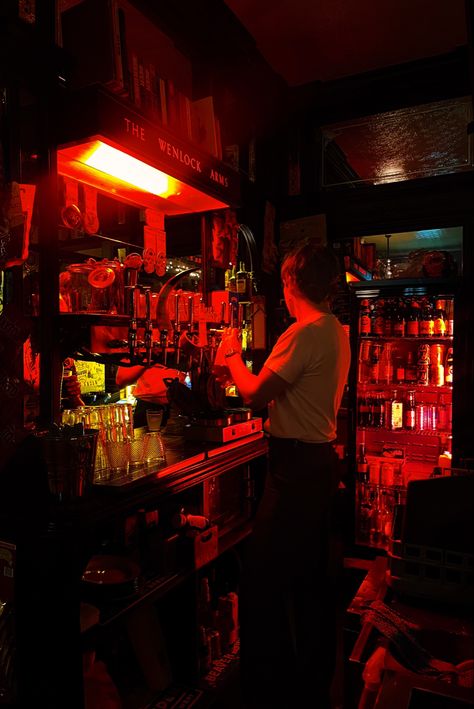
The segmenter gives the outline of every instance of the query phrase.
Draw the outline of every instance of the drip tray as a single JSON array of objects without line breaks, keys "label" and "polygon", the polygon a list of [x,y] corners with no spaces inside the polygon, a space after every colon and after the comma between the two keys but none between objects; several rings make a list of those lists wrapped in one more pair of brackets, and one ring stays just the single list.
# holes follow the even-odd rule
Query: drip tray
[{"label": "drip tray", "polygon": [[262,418],[256,417],[249,420],[229,425],[219,426],[213,426],[205,425],[199,422],[194,422],[186,426],[184,436],[186,440],[201,441],[224,442],[228,442],[242,438],[258,432],[262,430]]}]

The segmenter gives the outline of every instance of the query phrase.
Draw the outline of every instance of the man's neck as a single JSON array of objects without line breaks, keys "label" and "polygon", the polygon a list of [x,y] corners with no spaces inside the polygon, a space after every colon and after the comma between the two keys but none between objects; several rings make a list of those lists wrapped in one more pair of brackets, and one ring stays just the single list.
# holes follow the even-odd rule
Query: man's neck
[{"label": "man's neck", "polygon": [[297,322],[301,322],[315,320],[322,316],[331,312],[328,300],[324,300],[317,304],[305,299],[299,299],[295,304],[295,317]]}]

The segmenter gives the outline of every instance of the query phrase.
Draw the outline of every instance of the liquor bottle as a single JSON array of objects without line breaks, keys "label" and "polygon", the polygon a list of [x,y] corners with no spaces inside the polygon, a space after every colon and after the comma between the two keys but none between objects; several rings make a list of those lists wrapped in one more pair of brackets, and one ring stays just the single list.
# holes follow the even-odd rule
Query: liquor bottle
[{"label": "liquor bottle", "polygon": [[232,269],[230,274],[228,284],[229,282],[229,291],[234,292],[236,292],[236,275],[235,266],[232,266]]},{"label": "liquor bottle", "polygon": [[430,303],[427,300],[422,312],[422,317],[420,321],[419,329],[419,333],[421,337],[432,337],[434,334],[434,317],[432,308]]},{"label": "liquor bottle", "polygon": [[360,482],[367,483],[369,478],[368,469],[368,463],[365,451],[365,444],[361,443],[359,447],[359,452],[357,460],[357,477]]},{"label": "liquor bottle", "polygon": [[395,358],[395,370],[394,375],[395,382],[402,385],[405,381],[406,373],[405,363],[403,357],[400,355]]},{"label": "liquor bottle", "polygon": [[442,393],[438,399],[438,430],[443,431],[449,430],[448,419],[448,409],[446,404],[444,395]]},{"label": "liquor bottle", "polygon": [[395,305],[392,329],[393,336],[398,337],[405,337],[405,317],[404,308],[402,302],[399,300]]},{"label": "liquor bottle", "polygon": [[389,384],[392,382],[393,377],[392,354],[392,343],[386,343],[383,347],[381,353],[379,365],[378,380],[380,383]]},{"label": "liquor bottle", "polygon": [[445,384],[449,386],[453,386],[453,348],[448,348],[445,363],[444,373],[445,375]]},{"label": "liquor bottle", "polygon": [[439,337],[444,337],[447,333],[447,326],[445,309],[446,301],[438,299],[435,303],[434,324],[434,336]]},{"label": "liquor bottle", "polygon": [[361,397],[359,400],[359,408],[358,423],[360,427],[365,427],[368,425],[369,411],[368,399],[365,397]]},{"label": "liquor bottle", "polygon": [[381,510],[381,505],[380,490],[379,486],[376,486],[375,495],[372,505],[371,509],[370,524],[370,529],[369,533],[370,541],[375,544],[378,544],[380,540],[380,532]]},{"label": "liquor bottle", "polygon": [[379,337],[384,335],[384,326],[385,322],[384,311],[384,301],[380,299],[377,299],[374,307],[371,313],[371,332],[372,336]]},{"label": "liquor bottle", "polygon": [[416,383],[417,379],[417,374],[416,367],[414,362],[413,351],[408,351],[407,355],[407,359],[405,367],[405,383],[410,384]]},{"label": "liquor bottle", "polygon": [[411,337],[418,337],[420,333],[420,307],[417,301],[412,300],[410,308],[409,308],[406,320],[406,336]]},{"label": "liquor bottle", "polygon": [[249,281],[248,274],[245,268],[245,263],[241,260],[239,269],[236,275],[236,290],[239,295],[239,300],[244,300],[249,298]]},{"label": "liquor bottle", "polygon": [[370,536],[372,510],[371,487],[367,484],[360,484],[357,486],[358,500],[358,535],[361,541],[368,541]]},{"label": "liquor bottle", "polygon": [[373,413],[372,421],[374,426],[378,428],[383,428],[384,424],[384,401],[382,393],[377,393],[374,400]]},{"label": "liquor bottle", "polygon": [[359,334],[365,337],[370,336],[371,330],[370,310],[369,305],[369,301],[366,299],[362,300],[360,305],[359,320]]},{"label": "liquor bottle", "polygon": [[415,391],[410,389],[407,393],[407,398],[405,407],[404,412],[404,427],[408,430],[415,430],[416,426],[416,418],[415,411],[416,413]]},{"label": "liquor bottle", "polygon": [[446,320],[447,326],[446,335],[452,337],[454,332],[454,304],[452,299],[448,299],[446,303]]},{"label": "liquor bottle", "polygon": [[390,300],[386,301],[384,311],[384,336],[389,337],[393,336],[393,305]]},{"label": "liquor bottle", "polygon": [[386,545],[390,539],[392,526],[392,511],[388,502],[388,496],[386,491],[381,491],[378,522],[379,528],[379,538],[382,545]]},{"label": "liquor bottle", "polygon": [[371,349],[370,372],[370,379],[371,383],[378,384],[379,382],[379,370],[380,364],[381,344],[374,344]]},{"label": "liquor bottle", "polygon": [[359,349],[358,376],[358,384],[364,384],[368,383],[369,379],[370,371],[370,355],[371,343],[368,341],[361,341]]},{"label": "liquor bottle", "polygon": [[399,430],[403,428],[403,424],[404,418],[403,414],[404,406],[402,399],[398,397],[398,391],[393,389],[390,407],[390,430]]}]

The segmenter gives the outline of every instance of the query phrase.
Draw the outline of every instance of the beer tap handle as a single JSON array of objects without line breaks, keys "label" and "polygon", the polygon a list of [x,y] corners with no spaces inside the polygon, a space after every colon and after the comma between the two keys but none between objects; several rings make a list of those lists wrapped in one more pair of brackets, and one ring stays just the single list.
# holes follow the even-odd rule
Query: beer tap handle
[{"label": "beer tap handle", "polygon": [[180,294],[179,293],[175,293],[175,321],[177,330],[179,331],[180,322],[179,309]]},{"label": "beer tap handle", "polygon": [[166,367],[167,363],[167,351],[168,335],[168,331],[165,329],[161,330],[160,331],[160,345],[162,352],[163,363]]},{"label": "beer tap handle", "polygon": [[188,299],[188,326],[189,334],[191,335],[193,331],[194,317],[193,309],[194,304],[194,300],[193,296],[189,296]]},{"label": "beer tap handle", "polygon": [[230,327],[232,328],[236,328],[237,326],[237,310],[238,302],[236,298],[232,298],[230,304]]},{"label": "beer tap handle", "polygon": [[145,291],[146,313],[145,328],[144,337],[146,362],[149,367],[151,364],[152,350],[153,326],[151,316],[151,300],[152,302],[151,293],[151,288],[146,286]]},{"label": "beer tap handle", "polygon": [[221,304],[221,319],[220,317],[222,327],[225,327],[226,323],[227,305],[225,301],[222,301]]},{"label": "beer tap handle", "polygon": [[244,307],[242,303],[238,303],[237,310],[237,312],[238,328],[242,328],[243,324],[244,316]]}]

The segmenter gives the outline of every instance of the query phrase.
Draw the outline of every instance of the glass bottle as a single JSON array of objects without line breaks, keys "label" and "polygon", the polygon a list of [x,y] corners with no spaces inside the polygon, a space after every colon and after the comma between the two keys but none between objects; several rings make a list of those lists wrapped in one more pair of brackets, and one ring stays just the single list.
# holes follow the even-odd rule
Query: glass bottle
[{"label": "glass bottle", "polygon": [[395,374],[394,379],[398,384],[402,384],[405,382],[406,372],[405,364],[404,359],[402,355],[398,355],[395,360]]},{"label": "glass bottle", "polygon": [[418,337],[420,333],[420,307],[417,301],[413,300],[412,299],[410,308],[409,308],[406,320],[406,336],[411,337]]},{"label": "glass bottle", "polygon": [[405,383],[410,384],[416,383],[417,377],[417,373],[416,366],[414,360],[413,351],[408,351],[407,355],[407,359],[405,367]]},{"label": "glass bottle", "polygon": [[248,298],[248,280],[248,274],[245,268],[245,263],[241,260],[239,269],[236,275],[236,290],[240,297],[240,300]]},{"label": "glass bottle", "polygon": [[399,430],[403,428],[403,423],[404,419],[403,414],[404,405],[402,399],[398,397],[398,390],[393,390],[392,395],[390,409],[390,430]]},{"label": "glass bottle", "polygon": [[385,302],[384,315],[384,336],[389,337],[393,335],[393,303],[389,300]]},{"label": "glass bottle", "polygon": [[374,336],[379,337],[384,335],[384,325],[385,321],[384,312],[384,301],[378,298],[371,313],[371,334]]},{"label": "glass bottle", "polygon": [[393,336],[398,337],[405,337],[405,317],[404,308],[402,303],[399,299],[395,306],[392,328]]},{"label": "glass bottle", "polygon": [[444,395],[442,393],[438,399],[438,430],[443,431],[449,430],[448,421],[448,409],[446,404]]},{"label": "glass bottle", "polygon": [[373,344],[371,351],[370,378],[371,383],[378,384],[379,382],[379,373],[380,363],[381,345],[379,344]]},{"label": "glass bottle", "polygon": [[444,373],[445,375],[445,384],[449,386],[453,386],[453,348],[448,348],[446,356]]},{"label": "glass bottle", "polygon": [[363,299],[360,304],[359,321],[359,332],[360,336],[370,336],[371,332],[371,324],[369,302],[367,299]]},{"label": "glass bottle", "polygon": [[415,394],[415,390],[410,390],[407,392],[407,396],[406,403],[404,413],[404,427],[408,430],[415,430],[416,426],[416,418],[415,414],[416,408]]},{"label": "glass bottle", "polygon": [[386,343],[383,347],[381,353],[379,365],[379,376],[378,381],[381,383],[388,384],[392,382],[393,377],[392,354],[392,343]]},{"label": "glass bottle", "polygon": [[419,333],[421,337],[432,337],[434,334],[434,317],[432,308],[430,303],[427,300],[422,312],[422,317],[420,321],[419,328]]},{"label": "glass bottle", "polygon": [[447,332],[447,326],[445,309],[446,301],[439,299],[435,302],[434,325],[434,336],[439,337],[444,337]]},{"label": "glass bottle", "polygon": [[364,483],[368,482],[368,462],[365,451],[365,444],[361,443],[359,446],[359,452],[357,460],[357,477],[360,482]]},{"label": "glass bottle", "polygon": [[372,512],[372,500],[370,492],[370,485],[362,483],[357,484],[358,502],[358,535],[361,541],[369,541],[370,536]]},{"label": "glass bottle", "polygon": [[446,302],[446,318],[447,328],[446,335],[452,337],[454,332],[454,303],[452,299],[448,299]]}]

